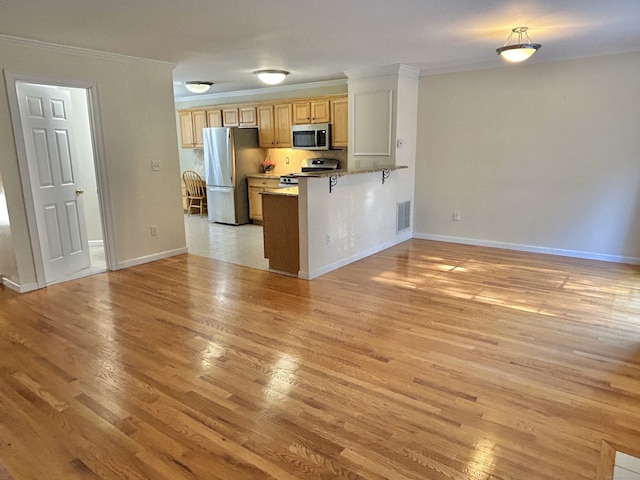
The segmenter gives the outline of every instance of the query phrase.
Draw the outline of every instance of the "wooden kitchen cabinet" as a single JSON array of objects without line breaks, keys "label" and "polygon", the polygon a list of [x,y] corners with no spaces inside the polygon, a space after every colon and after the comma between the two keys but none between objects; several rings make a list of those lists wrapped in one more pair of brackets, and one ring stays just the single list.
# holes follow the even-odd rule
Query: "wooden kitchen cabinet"
[{"label": "wooden kitchen cabinet", "polygon": [[182,203],[183,211],[187,211],[188,207],[188,199],[185,181],[183,180],[182,179],[181,183]]},{"label": "wooden kitchen cabinet", "polygon": [[196,110],[192,111],[183,111],[179,112],[181,140],[181,148],[203,148],[203,142],[202,129],[207,127],[207,115],[205,110]]},{"label": "wooden kitchen cabinet", "polygon": [[191,112],[185,111],[187,112],[179,112],[180,131],[181,145],[182,148],[193,148],[193,125],[192,121]]},{"label": "wooden kitchen cabinet", "polygon": [[228,126],[247,127],[258,127],[260,148],[291,148],[291,124],[332,123],[332,147],[346,147],[348,143],[348,103],[346,95],[330,95],[330,96],[302,98],[288,100],[220,105],[210,105],[188,109],[178,109],[181,136],[180,140],[182,148],[203,148],[202,128]]},{"label": "wooden kitchen cabinet", "polygon": [[291,116],[292,108],[291,104],[278,104],[274,106],[275,128],[274,127],[275,147],[278,148],[291,148]]},{"label": "wooden kitchen cabinet", "polygon": [[259,146],[263,148],[275,148],[275,134],[274,113],[274,109],[272,105],[258,107],[257,111],[258,123]]},{"label": "wooden kitchen cabinet", "polygon": [[298,205],[298,196],[294,195],[272,194],[263,194],[264,222],[263,234],[265,258],[269,258],[269,269],[297,276],[299,271],[300,264]]},{"label": "wooden kitchen cabinet", "polygon": [[263,218],[262,199],[262,193],[266,191],[276,191],[280,189],[280,183],[279,176],[275,176],[272,178],[262,178],[248,177],[249,207],[249,216],[254,222],[259,224],[262,223]]},{"label": "wooden kitchen cabinet", "polygon": [[222,110],[223,124],[224,127],[235,127],[239,126],[239,112],[238,108],[226,108]]},{"label": "wooden kitchen cabinet", "polygon": [[257,111],[255,106],[248,106],[239,108],[239,127],[255,127],[258,125],[257,116]]},{"label": "wooden kitchen cabinet", "polygon": [[332,122],[331,143],[333,148],[348,147],[348,97],[344,97],[331,100],[331,116]]},{"label": "wooden kitchen cabinet", "polygon": [[317,100],[292,103],[293,109],[293,124],[330,123],[330,105],[329,100],[323,100]]},{"label": "wooden kitchen cabinet", "polygon": [[221,109],[214,109],[212,110],[207,110],[207,127],[211,128],[218,127],[223,127],[222,117],[222,113]]}]

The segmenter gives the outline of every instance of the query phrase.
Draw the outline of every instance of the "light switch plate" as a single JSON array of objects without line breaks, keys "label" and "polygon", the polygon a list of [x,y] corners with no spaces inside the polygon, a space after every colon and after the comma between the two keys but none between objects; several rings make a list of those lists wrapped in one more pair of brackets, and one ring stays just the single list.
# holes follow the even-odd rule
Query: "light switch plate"
[{"label": "light switch plate", "polygon": [[160,169],[160,161],[158,160],[152,160],[151,165],[152,172],[153,171],[159,171]]}]

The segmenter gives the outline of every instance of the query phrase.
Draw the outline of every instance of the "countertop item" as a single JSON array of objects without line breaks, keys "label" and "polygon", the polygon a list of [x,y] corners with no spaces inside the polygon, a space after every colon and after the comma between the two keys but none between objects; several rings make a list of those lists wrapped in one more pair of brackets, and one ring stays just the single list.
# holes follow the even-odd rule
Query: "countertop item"
[{"label": "countertop item", "polygon": [[268,179],[278,179],[280,175],[275,175],[272,173],[254,173],[256,174],[251,174],[245,175],[249,178]]}]

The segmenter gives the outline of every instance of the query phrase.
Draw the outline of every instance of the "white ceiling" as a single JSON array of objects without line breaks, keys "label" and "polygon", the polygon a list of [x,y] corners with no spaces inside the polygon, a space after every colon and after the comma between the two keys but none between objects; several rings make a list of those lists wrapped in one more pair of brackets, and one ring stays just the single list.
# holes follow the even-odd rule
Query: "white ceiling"
[{"label": "white ceiling", "polygon": [[640,50],[640,0],[270,0],[0,0],[0,34],[14,36],[175,63],[174,90],[176,98],[188,95],[181,83],[187,80],[203,80],[216,82],[209,93],[237,91],[264,87],[251,72],[264,68],[287,70],[291,72],[284,84],[289,85],[346,78],[344,72],[402,63],[418,68],[425,74],[496,67],[503,65],[494,49],[503,45],[513,27],[528,26],[531,40],[543,46],[528,62],[543,62]]}]

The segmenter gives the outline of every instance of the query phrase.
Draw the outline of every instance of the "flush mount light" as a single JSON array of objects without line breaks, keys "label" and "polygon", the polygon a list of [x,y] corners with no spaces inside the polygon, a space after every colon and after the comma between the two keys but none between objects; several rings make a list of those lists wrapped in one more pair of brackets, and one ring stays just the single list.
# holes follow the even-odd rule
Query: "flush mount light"
[{"label": "flush mount light", "polygon": [[193,93],[204,93],[210,89],[213,84],[212,82],[196,81],[188,81],[183,84],[189,91]]},{"label": "flush mount light", "polygon": [[[504,59],[510,62],[521,62],[527,59],[534,54],[537,50],[541,48],[541,44],[532,43],[527,33],[528,27],[516,27],[518,28],[513,28],[511,33],[502,47],[496,49],[497,53]],[[516,44],[507,45],[513,36],[515,32],[518,36],[518,43]],[[528,41],[523,43],[523,36],[525,36]]]},{"label": "flush mount light", "polygon": [[272,85],[278,84],[282,82],[289,73],[288,71],[280,70],[259,70],[254,72],[261,81],[267,84]]}]

